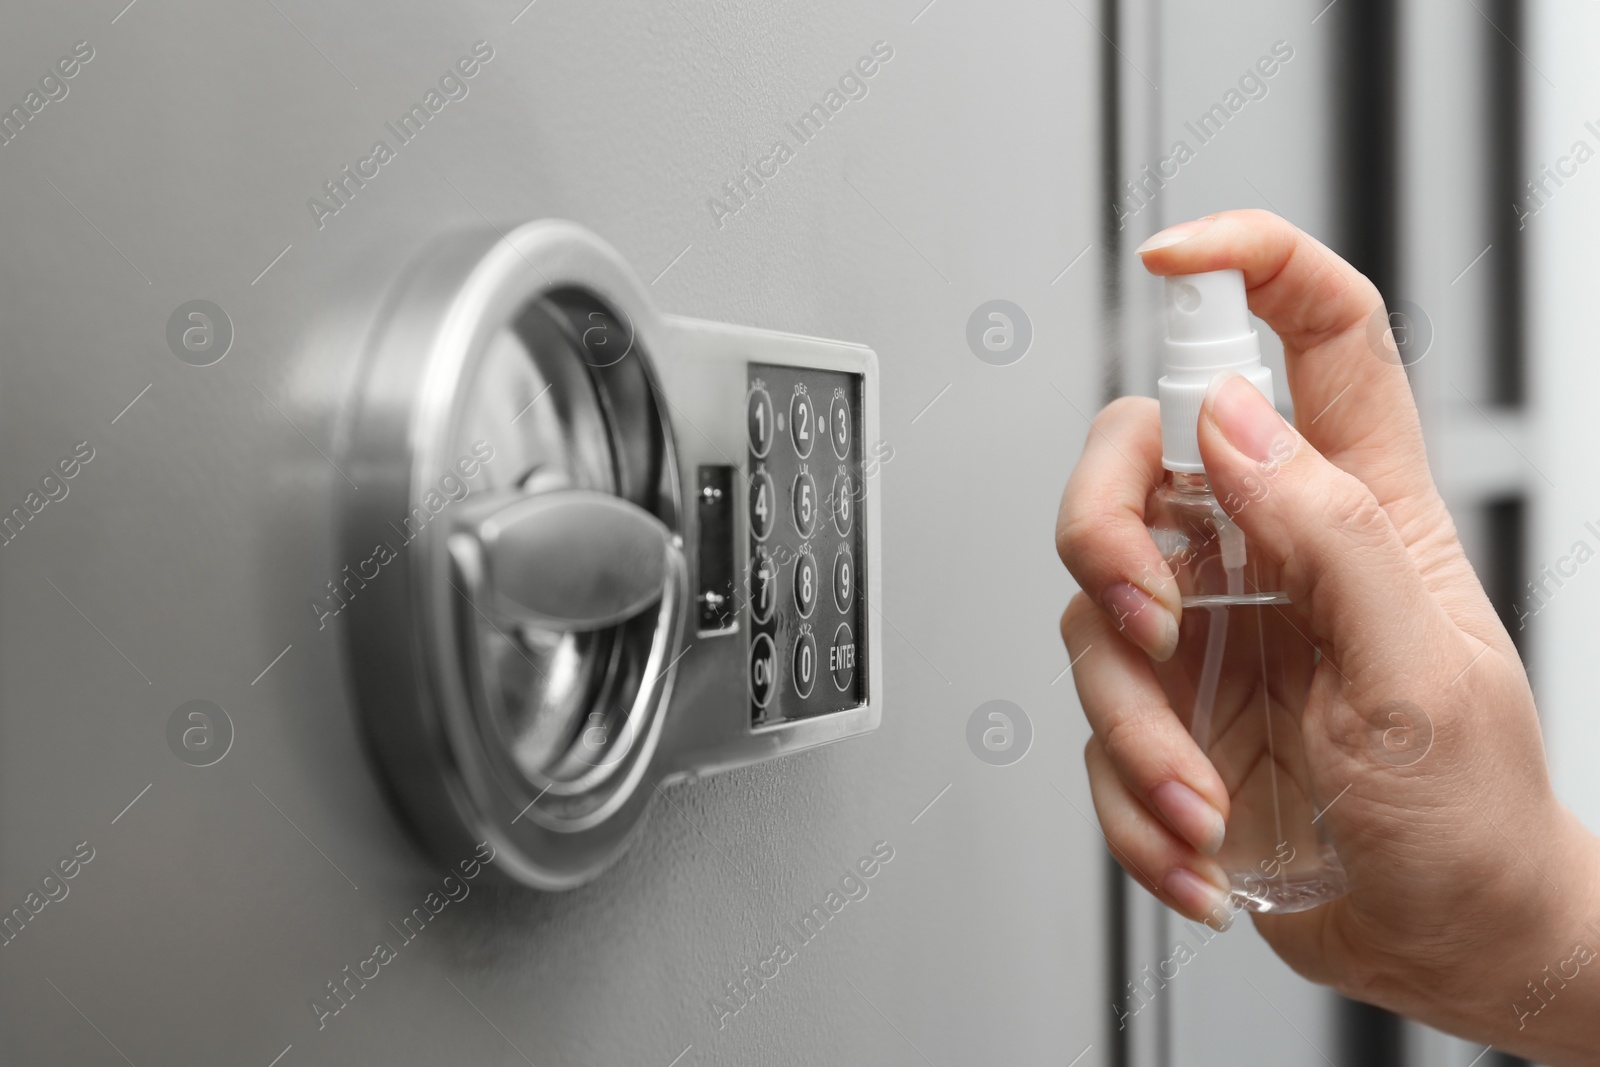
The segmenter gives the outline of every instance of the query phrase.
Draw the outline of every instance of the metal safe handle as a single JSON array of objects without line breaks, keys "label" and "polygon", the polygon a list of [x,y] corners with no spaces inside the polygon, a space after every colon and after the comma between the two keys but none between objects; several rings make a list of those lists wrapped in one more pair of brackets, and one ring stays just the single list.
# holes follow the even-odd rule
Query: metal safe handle
[{"label": "metal safe handle", "polygon": [[589,490],[565,490],[498,501],[486,515],[468,519],[457,529],[477,542],[480,566],[465,570],[469,598],[502,620],[556,631],[581,632],[600,630],[632,618],[661,600],[674,576],[684,571],[682,552],[672,531],[653,514],[619,497]]}]

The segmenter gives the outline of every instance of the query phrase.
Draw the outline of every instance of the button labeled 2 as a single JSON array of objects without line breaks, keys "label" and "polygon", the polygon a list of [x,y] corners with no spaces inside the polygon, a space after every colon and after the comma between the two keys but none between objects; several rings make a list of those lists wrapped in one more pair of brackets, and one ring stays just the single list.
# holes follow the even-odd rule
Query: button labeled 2
[{"label": "button labeled 2", "polygon": [[813,448],[816,432],[816,417],[809,394],[800,385],[792,396],[790,416],[792,441],[796,452],[802,459],[809,457]]}]

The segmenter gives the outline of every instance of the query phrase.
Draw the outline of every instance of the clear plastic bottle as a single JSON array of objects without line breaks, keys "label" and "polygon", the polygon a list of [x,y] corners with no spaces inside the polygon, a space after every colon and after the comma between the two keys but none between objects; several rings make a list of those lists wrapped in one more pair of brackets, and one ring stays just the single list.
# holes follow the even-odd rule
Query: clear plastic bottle
[{"label": "clear plastic bottle", "polygon": [[[1219,371],[1239,372],[1271,398],[1271,371],[1261,366],[1256,335],[1249,323],[1242,275],[1236,270],[1167,278],[1166,374],[1160,382],[1166,481],[1149,496],[1145,520],[1182,597],[1183,609],[1177,652],[1154,668],[1174,709],[1218,770],[1231,798],[1225,841],[1216,859],[1229,876],[1234,904],[1256,912],[1294,912],[1318,906],[1346,892],[1345,873],[1320,824],[1321,801],[1312,786],[1300,727],[1319,653],[1304,622],[1284,594],[1276,567],[1253,547],[1213,494],[1200,461],[1195,426],[1206,387]],[[1256,487],[1269,492],[1270,464],[1264,464]]]}]

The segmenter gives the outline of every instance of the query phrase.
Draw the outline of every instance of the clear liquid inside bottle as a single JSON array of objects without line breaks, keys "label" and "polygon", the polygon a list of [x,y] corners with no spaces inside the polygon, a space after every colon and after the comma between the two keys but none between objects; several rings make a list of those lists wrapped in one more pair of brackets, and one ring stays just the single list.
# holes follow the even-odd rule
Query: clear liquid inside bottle
[{"label": "clear liquid inside bottle", "polygon": [[1233,904],[1258,913],[1309,910],[1345,893],[1347,885],[1344,871],[1319,822],[1325,799],[1313,787],[1303,744],[1302,721],[1319,655],[1306,625],[1284,594],[1275,566],[1258,553],[1220,507],[1204,475],[1173,473],[1149,498],[1145,520],[1184,599],[1177,654],[1154,667],[1172,706],[1220,774],[1231,798],[1225,842],[1216,859],[1230,876]]}]

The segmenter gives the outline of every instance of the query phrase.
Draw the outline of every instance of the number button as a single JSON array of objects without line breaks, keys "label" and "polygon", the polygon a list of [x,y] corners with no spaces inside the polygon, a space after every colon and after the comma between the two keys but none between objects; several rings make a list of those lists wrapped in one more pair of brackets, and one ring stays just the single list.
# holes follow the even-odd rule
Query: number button
[{"label": "number button", "polygon": [[802,538],[810,538],[816,530],[817,507],[817,490],[815,480],[808,472],[802,471],[796,478],[793,485],[792,496],[793,511],[795,528]]},{"label": "number button", "polygon": [[790,416],[792,441],[797,454],[802,458],[809,457],[813,448],[816,431],[814,410],[809,395],[797,388],[792,398]]},{"label": "number button", "polygon": [[775,489],[772,478],[762,469],[751,480],[749,489],[750,499],[750,521],[752,534],[758,540],[764,541],[770,533],[773,525],[775,504]]},{"label": "number button", "polygon": [[771,556],[765,548],[757,547],[752,557],[750,581],[751,612],[754,623],[765,623],[772,617],[775,606],[777,572]]},{"label": "number button", "polygon": [[775,435],[774,416],[772,401],[766,389],[758,386],[750,393],[747,403],[748,434],[751,451],[758,459],[768,456]]},{"label": "number button", "polygon": [[771,639],[767,634],[758,634],[751,646],[750,676],[749,680],[751,699],[758,708],[766,708],[771,700],[776,685],[776,657],[775,648]]},{"label": "number button", "polygon": [[793,680],[796,693],[803,699],[809,697],[814,686],[817,664],[817,647],[815,638],[809,630],[803,630],[797,639],[793,655]]},{"label": "number button", "polygon": [[841,624],[836,631],[829,652],[829,667],[836,689],[843,693],[848,689],[852,681],[856,662],[856,647],[851,629],[847,624]]},{"label": "number button", "polygon": [[808,548],[800,552],[796,559],[794,579],[794,594],[797,610],[801,617],[809,617],[814,609],[816,601],[818,577],[816,559]]},{"label": "number button", "polygon": [[856,503],[853,477],[848,473],[842,472],[835,477],[832,491],[833,519],[836,530],[842,536],[848,536],[852,527],[854,510]]},{"label": "number button", "polygon": [[829,420],[829,432],[834,454],[841,460],[846,459],[849,453],[851,424],[849,402],[842,394],[833,398]]},{"label": "number button", "polygon": [[833,593],[836,606],[841,613],[848,611],[853,601],[855,577],[852,554],[848,546],[841,546],[835,558],[833,570]]}]

